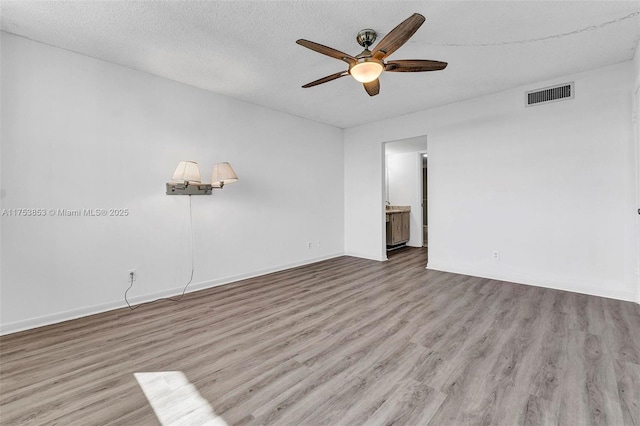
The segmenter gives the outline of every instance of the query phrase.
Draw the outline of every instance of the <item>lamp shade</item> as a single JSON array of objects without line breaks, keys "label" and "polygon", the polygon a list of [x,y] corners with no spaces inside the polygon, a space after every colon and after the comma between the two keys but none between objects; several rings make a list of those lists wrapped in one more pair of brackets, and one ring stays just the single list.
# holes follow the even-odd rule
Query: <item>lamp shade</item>
[{"label": "lamp shade", "polygon": [[217,163],[213,166],[213,170],[211,180],[211,185],[214,187],[223,187],[224,185],[238,181],[238,178],[231,166],[228,162],[223,162],[221,163]]},{"label": "lamp shade", "polygon": [[193,182],[200,183],[201,179],[198,164],[192,161],[181,161],[178,165],[172,177],[172,181],[177,182]]},{"label": "lamp shade", "polygon": [[371,82],[375,80],[379,77],[383,70],[383,66],[380,62],[374,61],[365,61],[353,65],[349,71],[353,78],[362,83],[367,83]]}]

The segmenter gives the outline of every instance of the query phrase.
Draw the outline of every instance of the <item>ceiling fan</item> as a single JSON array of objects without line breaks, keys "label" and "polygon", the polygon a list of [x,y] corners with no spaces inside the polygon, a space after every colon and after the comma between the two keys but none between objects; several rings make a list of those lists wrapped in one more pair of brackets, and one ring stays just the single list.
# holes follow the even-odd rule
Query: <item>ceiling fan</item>
[{"label": "ceiling fan", "polygon": [[344,61],[349,65],[349,69],[319,79],[304,85],[303,88],[311,87],[334,80],[343,76],[350,75],[363,84],[366,91],[371,97],[379,94],[380,86],[378,78],[383,71],[394,72],[418,72],[442,70],[448,66],[446,62],[430,60],[393,60],[385,62],[384,59],[390,55],[404,44],[419,28],[425,22],[425,17],[415,12],[391,31],[377,44],[373,52],[368,49],[374,42],[377,35],[373,29],[365,29],[360,31],[357,36],[357,42],[365,48],[359,55],[352,56],[332,48],[304,39],[298,39],[296,43],[322,54]]}]

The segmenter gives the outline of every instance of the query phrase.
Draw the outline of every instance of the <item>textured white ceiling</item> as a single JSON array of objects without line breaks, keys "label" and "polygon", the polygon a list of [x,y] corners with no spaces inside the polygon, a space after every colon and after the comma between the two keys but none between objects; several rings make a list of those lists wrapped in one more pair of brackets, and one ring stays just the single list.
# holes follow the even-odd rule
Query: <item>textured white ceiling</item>
[{"label": "textured white ceiling", "polygon": [[[349,127],[615,63],[631,59],[640,36],[640,1],[535,1],[384,1],[21,1],[2,0],[1,9],[1,30],[264,106],[340,127]],[[414,12],[422,13],[428,20],[409,41],[388,59],[432,59],[449,62],[444,71],[420,73],[384,73],[381,77],[381,90],[379,96],[369,97],[360,84],[348,76],[307,90],[299,86],[319,78],[345,69],[347,64],[296,45],[295,40],[305,38],[355,55],[362,50],[355,40],[357,31],[371,27],[379,33],[379,39]]]}]

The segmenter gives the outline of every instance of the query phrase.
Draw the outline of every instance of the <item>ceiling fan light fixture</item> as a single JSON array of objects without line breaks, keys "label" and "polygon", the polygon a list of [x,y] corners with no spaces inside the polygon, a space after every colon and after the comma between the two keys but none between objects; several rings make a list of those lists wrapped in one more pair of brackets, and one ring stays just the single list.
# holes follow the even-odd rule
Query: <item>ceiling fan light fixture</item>
[{"label": "ceiling fan light fixture", "polygon": [[384,68],[382,64],[375,60],[365,60],[355,64],[350,68],[349,72],[353,77],[356,80],[362,83],[368,83],[374,81],[379,77],[382,72]]},{"label": "ceiling fan light fixture", "polygon": [[448,66],[446,62],[422,59],[399,60],[385,61],[386,58],[406,43],[425,21],[425,17],[417,12],[399,24],[382,38],[374,47],[370,49],[376,39],[377,35],[373,29],[362,29],[358,34],[356,40],[364,49],[360,54],[353,56],[327,46],[304,39],[299,39],[295,42],[309,49],[349,64],[348,71],[338,72],[316,80],[301,87],[308,88],[332,81],[350,74],[357,81],[363,84],[365,90],[369,96],[377,96],[380,91],[380,82],[378,78],[383,71],[405,73],[410,73],[442,70]]}]

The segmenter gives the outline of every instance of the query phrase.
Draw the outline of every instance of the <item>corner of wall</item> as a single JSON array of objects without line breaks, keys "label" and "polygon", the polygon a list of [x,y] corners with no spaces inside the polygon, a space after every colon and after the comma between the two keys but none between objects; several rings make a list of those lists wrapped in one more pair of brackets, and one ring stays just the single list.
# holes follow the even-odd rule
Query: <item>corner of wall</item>
[{"label": "corner of wall", "polygon": [[[635,79],[633,89],[634,108],[633,112],[634,130],[634,140],[636,159],[636,200],[637,204],[636,207],[640,207],[640,39],[635,49],[635,53],[633,58]],[[636,303],[640,304],[640,216],[637,219],[637,227],[636,232],[638,232],[636,258],[637,256],[636,277],[637,282],[636,295]]]},{"label": "corner of wall", "polygon": [[634,92],[638,90],[640,87],[640,40],[639,40],[637,45],[635,51],[633,59],[634,67],[635,80],[634,87]]}]

